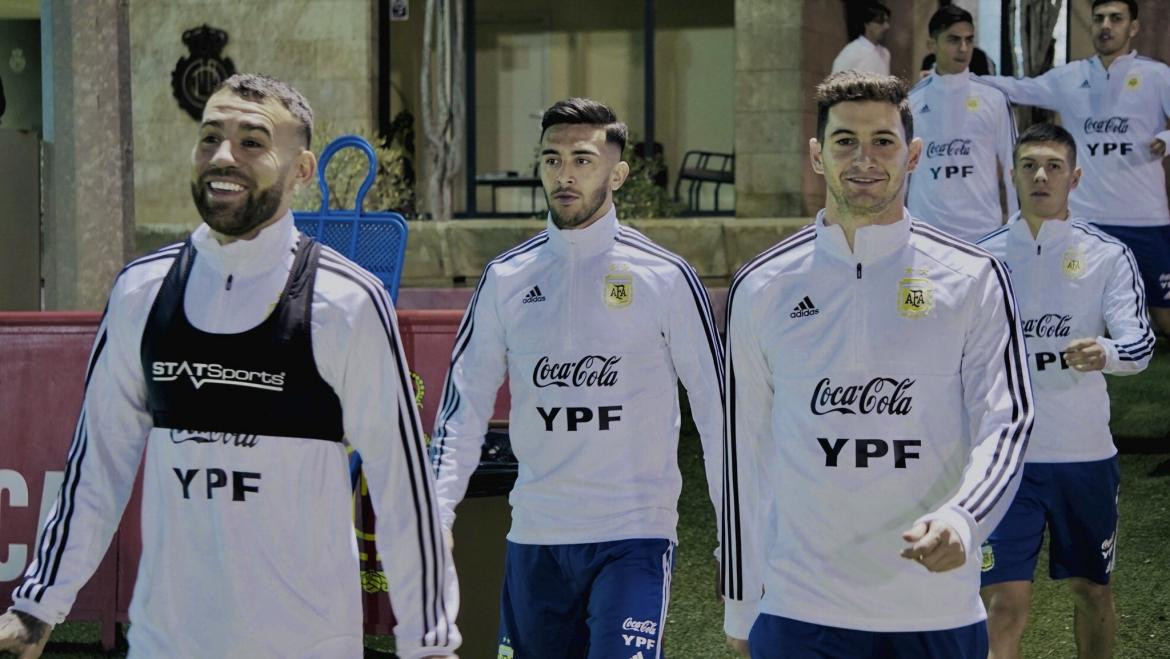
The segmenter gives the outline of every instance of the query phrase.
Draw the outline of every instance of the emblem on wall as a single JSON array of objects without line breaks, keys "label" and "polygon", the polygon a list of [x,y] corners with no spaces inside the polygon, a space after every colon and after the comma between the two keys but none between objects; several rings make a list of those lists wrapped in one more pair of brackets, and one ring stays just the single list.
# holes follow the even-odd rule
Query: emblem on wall
[{"label": "emblem on wall", "polygon": [[228,41],[228,33],[204,24],[202,26],[183,32],[182,40],[189,50],[189,56],[180,59],[172,72],[172,89],[179,106],[193,118],[199,120],[207,100],[221,82],[236,72],[234,64],[230,58],[222,57],[222,52]]},{"label": "emblem on wall", "polygon": [[27,61],[21,48],[14,48],[11,53],[10,57],[8,61],[9,67],[13,72],[19,74],[23,72],[26,67]]}]

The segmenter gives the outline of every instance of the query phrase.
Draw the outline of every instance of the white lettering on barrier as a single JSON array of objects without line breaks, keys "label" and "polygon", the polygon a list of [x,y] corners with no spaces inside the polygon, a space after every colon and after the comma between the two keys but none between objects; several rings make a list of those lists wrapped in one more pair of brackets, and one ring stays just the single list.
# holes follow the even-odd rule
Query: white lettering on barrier
[{"label": "white lettering on barrier", "polygon": [[[3,492],[8,491],[7,502],[10,507],[28,507],[28,485],[24,477],[17,471],[4,469],[0,469],[0,501],[4,499]],[[0,582],[12,581],[20,578],[24,571],[28,560],[29,548],[27,544],[21,543],[8,543],[7,559],[0,562]],[[47,471],[44,478],[38,522],[33,535],[34,539],[53,508],[64,477],[64,471]]]}]

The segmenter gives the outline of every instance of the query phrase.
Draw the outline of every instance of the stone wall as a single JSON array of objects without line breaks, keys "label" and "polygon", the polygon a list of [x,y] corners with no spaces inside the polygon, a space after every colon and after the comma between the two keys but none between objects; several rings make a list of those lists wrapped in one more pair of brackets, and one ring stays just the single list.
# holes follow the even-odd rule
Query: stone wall
[{"label": "stone wall", "polygon": [[190,55],[181,34],[204,23],[227,32],[230,39],[222,55],[232,59],[237,71],[266,73],[283,79],[301,90],[314,108],[317,122],[340,127],[370,128],[375,117],[375,3],[364,0],[174,0],[130,0],[130,29],[134,154],[134,194],[138,223],[175,223],[183,225],[198,218],[189,193],[190,157],[196,138],[197,122],[181,109],[172,94],[171,73],[179,59]]}]

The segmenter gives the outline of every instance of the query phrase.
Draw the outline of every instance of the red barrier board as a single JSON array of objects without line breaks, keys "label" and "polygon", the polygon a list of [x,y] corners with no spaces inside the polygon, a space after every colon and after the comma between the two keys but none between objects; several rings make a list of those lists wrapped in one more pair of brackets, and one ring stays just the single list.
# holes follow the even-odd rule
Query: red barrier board
[{"label": "red barrier board", "polygon": [[[95,313],[0,313],[0,558],[0,611],[6,609],[35,550],[38,528],[55,501],[81,404],[86,364],[100,317]],[[104,646],[113,647],[115,620],[126,621],[141,547],[139,520],[141,491],[138,483],[104,561],[76,600],[69,619],[96,620],[102,624]],[[424,389],[422,417],[425,431],[431,432],[462,310],[408,310],[399,312],[399,327],[408,362],[422,380]],[[366,610],[366,626],[368,633],[389,633],[392,619],[385,597],[365,599],[381,603]],[[496,405],[495,418],[507,418],[508,398],[505,386]]]}]

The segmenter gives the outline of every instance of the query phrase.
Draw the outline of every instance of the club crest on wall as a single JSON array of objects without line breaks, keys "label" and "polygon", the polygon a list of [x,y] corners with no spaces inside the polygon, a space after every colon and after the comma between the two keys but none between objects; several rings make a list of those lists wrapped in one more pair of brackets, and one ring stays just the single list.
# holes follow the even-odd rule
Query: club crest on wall
[{"label": "club crest on wall", "polygon": [[199,120],[207,100],[221,82],[236,72],[234,64],[230,58],[222,57],[222,52],[228,41],[228,34],[224,31],[204,24],[200,27],[184,31],[182,40],[189,50],[189,55],[180,59],[172,72],[172,89],[179,106],[193,118]]}]

